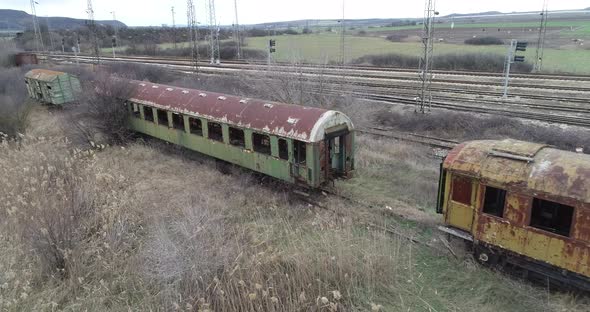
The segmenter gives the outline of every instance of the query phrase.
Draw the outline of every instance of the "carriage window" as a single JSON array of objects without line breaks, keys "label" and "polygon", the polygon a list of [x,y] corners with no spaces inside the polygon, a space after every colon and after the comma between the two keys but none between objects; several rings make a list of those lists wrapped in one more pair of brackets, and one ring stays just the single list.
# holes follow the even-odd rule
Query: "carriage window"
[{"label": "carriage window", "polygon": [[182,115],[176,113],[172,113],[172,117],[173,127],[176,129],[185,131],[184,130],[184,119]]},{"label": "carriage window", "polygon": [[218,141],[223,142],[223,135],[222,128],[221,124],[212,122],[208,122],[208,136],[210,139]]},{"label": "carriage window", "polygon": [[193,134],[200,136],[204,135],[203,134],[202,129],[202,123],[200,119],[198,118],[189,117],[189,123],[190,133]]},{"label": "carriage window", "polygon": [[530,226],[557,234],[565,236],[569,236],[572,222],[574,209],[573,207],[545,200],[534,198],[533,200]]},{"label": "carriage window", "polygon": [[242,129],[232,128],[234,127],[229,127],[229,132],[230,144],[236,146],[244,147],[245,145],[245,141],[244,132]]},{"label": "carriage window", "polygon": [[306,161],[306,143],[304,142],[298,141],[294,141],[293,147],[293,151],[295,159],[295,163],[305,165]]},{"label": "carriage window", "polygon": [[133,103],[129,102],[129,107],[131,112],[134,117],[139,118],[140,118],[140,113],[139,106],[135,103]]},{"label": "carriage window", "polygon": [[288,144],[286,140],[284,139],[280,139],[278,140],[279,158],[284,160],[288,160]]},{"label": "carriage window", "polygon": [[483,212],[487,214],[493,215],[499,217],[503,217],[504,208],[506,195],[506,191],[504,190],[488,186],[486,186],[485,193],[484,203],[483,208]]},{"label": "carriage window", "polygon": [[157,113],[158,123],[159,125],[168,126],[168,119],[167,112],[163,110],[159,109],[157,109]]},{"label": "carriage window", "polygon": [[144,106],[144,119],[147,121],[154,122],[154,120],[153,109],[150,107]]},{"label": "carriage window", "polygon": [[458,176],[454,176],[452,182],[452,199],[453,201],[467,205],[471,206],[472,184],[471,179],[464,177]]},{"label": "carriage window", "polygon": [[270,137],[267,135],[260,134],[256,133],[253,133],[252,138],[254,151],[264,154],[270,155],[271,153]]}]

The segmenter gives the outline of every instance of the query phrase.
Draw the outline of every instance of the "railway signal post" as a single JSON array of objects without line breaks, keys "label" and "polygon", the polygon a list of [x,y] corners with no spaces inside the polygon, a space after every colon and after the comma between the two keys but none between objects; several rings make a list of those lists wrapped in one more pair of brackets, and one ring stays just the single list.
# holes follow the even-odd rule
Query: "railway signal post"
[{"label": "railway signal post", "polygon": [[509,46],[506,57],[505,61],[504,70],[504,86],[503,97],[505,100],[508,96],[508,91],[510,70],[513,63],[521,62],[525,62],[525,56],[520,55],[516,55],[517,52],[525,52],[529,42],[520,41],[522,42],[512,39]]},{"label": "railway signal post", "polygon": [[271,61],[271,54],[276,52],[276,41],[275,39],[271,39],[269,40],[268,51],[268,61],[267,59],[268,64],[267,64],[269,69],[270,69]]}]

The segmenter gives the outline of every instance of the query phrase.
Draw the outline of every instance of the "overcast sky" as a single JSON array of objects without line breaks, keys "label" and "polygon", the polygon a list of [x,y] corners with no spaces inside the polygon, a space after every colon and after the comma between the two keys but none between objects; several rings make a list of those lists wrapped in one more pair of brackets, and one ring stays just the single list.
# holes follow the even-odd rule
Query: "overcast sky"
[{"label": "overcast sky", "polygon": [[[239,24],[247,24],[304,19],[336,19],[342,16],[342,0],[238,0]],[[115,11],[117,19],[130,26],[137,26],[171,24],[171,6],[175,7],[177,24],[186,24],[186,0],[93,0],[95,19],[112,19],[111,11]],[[424,4],[423,0],[345,0],[345,19],[372,18],[390,18],[419,17],[423,15]],[[468,13],[488,11],[508,12],[541,10],[543,0],[438,0],[436,9],[443,15],[454,13]],[[36,8],[38,16],[61,16],[79,18],[86,18],[86,0],[37,0],[38,4]],[[217,19],[219,24],[232,24],[234,20],[234,0],[216,0]],[[590,7],[590,0],[549,0],[549,10],[580,9]],[[30,13],[29,0],[3,0],[0,8],[22,10]],[[196,6],[198,20],[206,25],[205,3],[209,0],[193,0]]]}]

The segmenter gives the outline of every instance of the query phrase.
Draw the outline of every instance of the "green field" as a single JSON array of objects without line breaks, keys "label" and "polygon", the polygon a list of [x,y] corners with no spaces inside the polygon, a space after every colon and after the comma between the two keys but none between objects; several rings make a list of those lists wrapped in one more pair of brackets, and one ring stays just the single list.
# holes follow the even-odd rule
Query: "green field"
[{"label": "green field", "polygon": [[[338,61],[340,57],[340,36],[335,33],[322,33],[320,34],[298,35],[286,35],[274,37],[277,43],[277,52],[272,55],[276,61],[297,61],[302,60],[312,62],[322,62]],[[350,36],[345,38],[345,55],[347,62],[367,54],[385,54],[392,53],[419,56],[421,51],[421,44],[417,42],[391,42],[379,37],[355,36]],[[590,73],[590,50],[577,49],[572,50],[545,49],[544,70],[552,72]],[[434,47],[435,55],[454,53],[492,53],[505,54],[506,50],[505,46],[476,46],[442,43],[436,43]],[[248,47],[266,50],[270,37],[247,38]],[[524,54],[531,61],[535,56],[535,49],[529,48]]]},{"label": "green field", "polygon": [[[458,28],[504,28],[539,27],[539,22],[537,21],[518,22],[500,23],[501,22],[493,23],[462,23],[458,19],[453,27]],[[556,20],[556,21],[547,21],[547,27],[568,27],[579,28],[586,33],[590,33],[590,20]],[[365,30],[368,32],[400,30],[411,29],[421,29],[423,25],[409,25],[407,26],[383,27],[372,27]],[[451,27],[451,23],[443,23],[435,25],[437,29],[448,29]]]}]

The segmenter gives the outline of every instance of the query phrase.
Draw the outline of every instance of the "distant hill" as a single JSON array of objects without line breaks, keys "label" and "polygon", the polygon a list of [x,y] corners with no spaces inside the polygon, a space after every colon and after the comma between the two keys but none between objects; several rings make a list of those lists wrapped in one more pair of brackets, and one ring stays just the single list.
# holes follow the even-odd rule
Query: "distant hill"
[{"label": "distant hill", "polygon": [[[5,9],[0,9],[0,30],[5,29],[24,29],[31,26],[32,22],[32,16],[24,11]],[[51,29],[75,29],[86,25],[86,19],[79,19],[64,17],[47,17],[38,16],[41,25],[45,25],[48,18]],[[119,21],[111,20],[103,20],[101,21],[96,21],[97,24],[102,25],[109,25],[119,27],[117,28],[127,27],[125,24]]]},{"label": "distant hill", "polygon": [[492,15],[503,14],[502,12],[496,11],[488,11],[488,12],[470,13],[463,14],[455,13],[445,16],[443,17],[454,17],[469,16],[473,16],[488,15]]}]

